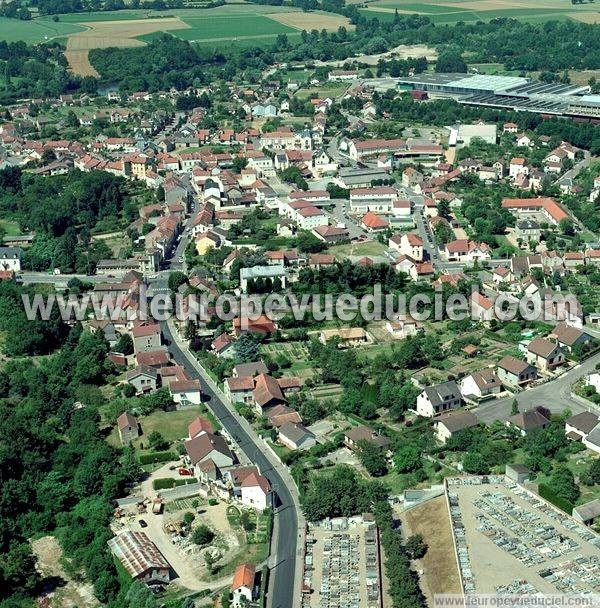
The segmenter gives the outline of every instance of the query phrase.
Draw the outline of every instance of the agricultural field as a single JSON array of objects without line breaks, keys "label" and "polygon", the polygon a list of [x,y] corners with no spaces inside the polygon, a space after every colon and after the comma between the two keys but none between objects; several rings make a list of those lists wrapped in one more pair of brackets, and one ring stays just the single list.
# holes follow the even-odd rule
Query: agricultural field
[{"label": "agricultural field", "polygon": [[72,71],[81,76],[97,76],[97,72],[89,61],[88,54],[91,49],[114,47],[140,47],[165,32],[198,45],[215,47],[222,46],[241,48],[251,46],[271,44],[279,34],[285,34],[293,38],[299,36],[302,30],[323,29],[332,31],[343,25],[349,29],[353,27],[345,17],[323,12],[304,12],[295,8],[249,4],[230,4],[210,9],[177,9],[160,12],[142,9],[99,12],[90,12],[59,15],[56,22],[49,15],[26,22],[10,19],[0,19],[0,37],[8,41],[23,40],[34,43],[57,38],[67,46],[66,56]]},{"label": "agricultural field", "polygon": [[600,22],[600,10],[592,3],[577,5],[572,5],[570,0],[542,0],[538,1],[500,0],[443,0],[439,2],[429,2],[417,3],[411,0],[374,0],[362,11],[369,16],[376,17],[382,20],[391,20],[396,10],[401,14],[416,13],[426,15],[435,23],[455,23],[460,21],[469,22],[481,20],[488,20],[499,17],[512,18],[533,22],[537,21],[574,19],[590,23]]},{"label": "agricultural field", "polygon": [[60,38],[83,31],[85,28],[74,23],[70,23],[54,22],[50,20],[41,20],[23,21],[4,17],[0,17],[0,39],[9,42],[16,42],[21,40],[29,44],[35,44],[43,42],[47,42],[57,38]]}]

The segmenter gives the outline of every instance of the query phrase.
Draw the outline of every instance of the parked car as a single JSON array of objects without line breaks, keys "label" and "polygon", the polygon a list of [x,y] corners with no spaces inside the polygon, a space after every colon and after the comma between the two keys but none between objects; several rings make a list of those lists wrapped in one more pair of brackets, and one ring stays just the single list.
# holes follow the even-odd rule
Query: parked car
[{"label": "parked car", "polygon": [[141,518],[138,522],[141,528],[146,528],[148,525],[146,521],[142,519]]}]

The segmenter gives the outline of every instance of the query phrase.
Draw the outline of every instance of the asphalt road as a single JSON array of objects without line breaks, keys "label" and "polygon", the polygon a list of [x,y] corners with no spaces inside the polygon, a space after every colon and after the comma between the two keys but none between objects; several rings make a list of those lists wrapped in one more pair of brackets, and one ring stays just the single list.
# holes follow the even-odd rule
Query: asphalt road
[{"label": "asphalt road", "polygon": [[176,363],[184,367],[191,377],[202,381],[203,391],[208,397],[208,407],[245,454],[249,460],[256,464],[260,470],[269,480],[276,495],[275,511],[277,522],[277,533],[274,537],[275,551],[271,557],[275,559],[270,572],[269,595],[269,605],[273,608],[291,608],[294,604],[294,586],[296,567],[298,528],[298,514],[289,488],[281,475],[263,452],[264,447],[257,444],[235,416],[231,412],[228,405],[215,393],[205,375],[193,365],[175,340],[167,323],[161,322],[162,333],[169,344],[169,350]]},{"label": "asphalt road", "polygon": [[[546,407],[556,414],[568,409],[574,414],[591,409],[572,398],[570,388],[573,383],[581,377],[594,370],[596,364],[600,362],[600,352],[583,363],[560,376],[556,379],[526,390],[516,395],[520,411],[539,406]],[[504,399],[493,400],[473,410],[478,419],[488,424],[496,420],[507,420],[511,414],[511,408],[514,397],[502,398]],[[600,407],[594,408],[595,413],[600,414]]]}]

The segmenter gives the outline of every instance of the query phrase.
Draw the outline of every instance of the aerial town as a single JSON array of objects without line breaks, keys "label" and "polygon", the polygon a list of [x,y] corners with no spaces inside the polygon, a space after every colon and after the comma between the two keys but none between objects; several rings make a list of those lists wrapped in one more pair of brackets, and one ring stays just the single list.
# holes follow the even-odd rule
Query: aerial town
[{"label": "aerial town", "polygon": [[[600,86],[600,68],[566,40],[584,39],[598,59],[600,24],[586,2],[543,0],[538,21],[501,11],[492,0],[453,5],[382,0],[366,3],[282,3],[276,22],[262,4],[217,2],[201,7],[180,3],[89,3],[13,0],[2,7],[0,50],[0,334],[0,608],[195,608],[419,608],[433,605],[437,595],[600,595]],[[534,40],[543,29],[549,36],[541,66],[524,67],[497,41],[497,32],[512,42],[526,31]],[[251,5],[253,33],[245,43],[232,24]],[[229,33],[201,41],[202,28],[222,26],[232,13]],[[25,33],[42,27],[57,32],[43,42]],[[186,38],[171,21],[191,27]],[[283,27],[261,31],[263,20]]]}]

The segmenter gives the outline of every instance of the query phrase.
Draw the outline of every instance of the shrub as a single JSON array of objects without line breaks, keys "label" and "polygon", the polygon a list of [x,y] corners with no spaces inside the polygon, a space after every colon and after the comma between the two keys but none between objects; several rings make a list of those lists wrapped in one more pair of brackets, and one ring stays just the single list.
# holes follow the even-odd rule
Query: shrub
[{"label": "shrub", "polygon": [[194,479],[185,479],[163,478],[158,478],[152,481],[152,485],[154,490],[159,491],[157,490],[169,489],[185,485],[191,484],[197,481]]},{"label": "shrub", "polygon": [[571,516],[574,506],[574,505],[568,501],[556,495],[552,489],[548,485],[540,483],[538,487],[538,492],[540,496],[553,504]]},{"label": "shrub", "polygon": [[148,464],[166,462],[177,459],[177,456],[173,453],[169,451],[149,452],[145,454],[140,454],[138,459],[141,465]]},{"label": "shrub", "polygon": [[215,535],[213,531],[209,527],[204,524],[202,524],[193,530],[192,539],[194,543],[199,545],[204,546],[208,544],[214,539]]}]

